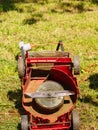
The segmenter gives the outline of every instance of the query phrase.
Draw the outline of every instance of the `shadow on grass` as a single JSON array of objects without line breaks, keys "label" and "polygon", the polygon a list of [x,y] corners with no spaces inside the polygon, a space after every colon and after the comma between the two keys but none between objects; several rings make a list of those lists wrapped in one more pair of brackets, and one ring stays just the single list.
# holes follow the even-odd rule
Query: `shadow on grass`
[{"label": "shadow on grass", "polygon": [[15,91],[16,90],[12,91],[10,90],[7,95],[10,101],[14,102],[15,106],[15,107],[18,111],[20,115],[25,114],[25,112],[22,106],[22,91],[19,89],[18,89]]},{"label": "shadow on grass", "polygon": [[[93,105],[98,107],[98,93],[95,98],[95,95],[94,98],[90,95],[86,95],[86,97],[84,93],[84,95],[81,99],[79,96],[79,100],[82,102],[87,103],[91,103]],[[98,92],[98,73],[96,73],[94,74],[89,76],[88,80],[90,81],[89,89],[93,89]]]},{"label": "shadow on grass", "polygon": [[21,124],[19,123],[17,127],[17,130],[21,130]]},{"label": "shadow on grass", "polygon": [[43,19],[44,14],[45,12],[45,14],[50,12],[53,13],[62,13],[67,12],[71,13],[76,12],[83,13],[81,12],[86,11],[84,7],[84,3],[82,2],[77,3],[79,4],[75,4],[68,2],[59,2],[57,6],[56,4],[56,7],[51,9],[46,12],[42,11],[43,12],[36,12],[38,13],[35,12],[34,14],[34,11],[32,15],[31,13],[31,17],[27,19],[26,18],[23,22],[24,26],[26,24],[30,24],[28,25],[34,24],[40,21],[45,21],[44,17]]},{"label": "shadow on grass", "polygon": [[[49,0],[26,0],[27,1],[32,2],[38,4],[42,4],[42,5],[46,3],[48,3]],[[25,0],[24,0],[24,1],[25,1]]]},{"label": "shadow on grass", "polygon": [[[14,102],[15,106],[15,107],[18,111],[20,115],[20,116],[26,114],[26,113],[22,106],[22,91],[19,89],[15,90],[17,91],[9,91],[7,95],[10,101]],[[19,123],[17,127],[17,130],[21,130],[21,124]]]},{"label": "shadow on grass", "polygon": [[25,19],[23,22],[23,24],[30,24],[28,25],[34,24],[40,20],[36,20],[35,18],[31,18],[29,19]]},{"label": "shadow on grass", "polygon": [[79,100],[80,102],[89,103],[97,107],[98,107],[98,103],[97,99],[98,101],[98,97],[97,95],[96,100],[94,99],[89,95],[86,95],[88,96],[84,96],[81,100],[79,97]]},{"label": "shadow on grass", "polygon": [[[76,12],[76,13],[82,13],[82,12],[86,12],[86,11],[93,11],[90,7],[87,8],[87,7],[85,7],[85,1],[81,0],[80,1],[77,1],[78,0],[71,2],[70,1],[69,2],[67,1],[67,2],[59,2],[57,6],[56,9],[52,9],[51,12],[53,12],[53,13],[59,13],[60,12],[60,13],[69,12],[69,13],[75,13]],[[58,10],[60,10],[59,12]],[[77,1],[77,2],[76,1]]]},{"label": "shadow on grass", "polygon": [[62,2],[61,7],[65,12],[67,7],[68,8],[67,10],[67,12],[69,8],[69,12],[72,12],[78,10],[76,11],[80,13],[84,11],[85,11],[84,4],[84,2],[79,2],[79,3],[74,5],[73,3],[63,3]]},{"label": "shadow on grass", "polygon": [[[71,1],[67,2],[69,1],[65,2],[61,1],[57,2],[54,2],[59,4],[57,5],[56,9],[51,9],[51,12],[56,13],[57,12],[58,13],[57,9],[61,9],[63,14],[63,12],[73,12],[76,10],[77,10],[77,12],[81,13],[85,11],[92,11],[92,10],[88,8],[89,9],[85,9],[85,1],[81,0],[80,1],[77,0],[73,1],[69,2]],[[10,10],[17,10],[21,12],[24,10],[20,9],[20,10],[16,8],[15,3],[20,3],[18,2],[25,3],[33,3],[39,5],[37,4],[44,5],[42,4],[52,3],[48,1],[50,0],[0,0],[0,11],[6,12]],[[90,0],[92,1],[88,1],[91,2],[93,4],[94,4],[98,5],[98,0]]]},{"label": "shadow on grass", "polygon": [[93,4],[97,4],[98,6],[98,0],[91,0],[91,1]]},{"label": "shadow on grass", "polygon": [[29,25],[37,23],[38,21],[42,21],[44,19],[42,18],[43,16],[42,12],[39,13],[36,13],[31,16],[31,18],[27,19],[26,18],[23,22],[24,26],[25,24],[29,24]]},{"label": "shadow on grass", "polygon": [[95,90],[98,91],[98,73],[96,73],[94,74],[90,76],[89,76],[88,80],[90,81],[90,85],[89,86],[90,88]]},{"label": "shadow on grass", "polygon": [[0,11],[6,12],[11,10],[15,10],[16,8],[14,2],[11,0],[0,0]]},{"label": "shadow on grass", "polygon": [[40,4],[44,4],[48,2],[48,0],[0,0],[0,12],[6,12],[12,10],[17,10],[21,12],[22,12],[22,9],[20,9],[20,10],[16,8],[15,3],[20,3],[18,2],[25,3],[33,3]]}]

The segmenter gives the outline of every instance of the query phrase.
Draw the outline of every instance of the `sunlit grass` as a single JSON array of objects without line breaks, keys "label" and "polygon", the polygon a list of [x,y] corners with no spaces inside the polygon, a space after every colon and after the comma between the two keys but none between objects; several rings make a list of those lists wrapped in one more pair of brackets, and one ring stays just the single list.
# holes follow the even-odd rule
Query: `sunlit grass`
[{"label": "sunlit grass", "polygon": [[[98,41],[98,12],[97,5],[92,4],[88,2],[70,1],[65,2],[64,6],[62,2],[59,4],[55,0],[51,0],[51,2],[45,2],[44,4],[40,3],[14,3],[15,9],[10,8],[6,11],[0,13],[0,113],[8,113],[12,110],[16,112],[21,108],[21,82],[18,76],[17,69],[17,56],[20,52],[18,45],[19,41],[24,41],[25,43],[29,42],[33,44],[44,44],[44,46],[38,46],[32,50],[55,50],[56,44],[59,40],[62,40],[64,44],[65,50],[66,51],[70,52],[72,59],[76,54],[80,56],[81,70],[81,74],[77,77],[80,90],[80,94],[79,99],[77,103],[77,108],[80,114],[81,122],[80,130],[88,130],[94,127],[96,130],[98,127],[98,96]],[[2,119],[0,122],[0,128],[3,130],[7,129],[17,130],[18,124],[20,120],[20,117],[14,116],[6,118],[2,115]],[[2,11],[1,5],[0,7],[0,11]],[[11,123],[13,119],[14,123]],[[17,94],[18,96],[20,98],[17,98]],[[77,9],[80,8],[81,10]],[[16,120],[16,125],[15,123]]]}]

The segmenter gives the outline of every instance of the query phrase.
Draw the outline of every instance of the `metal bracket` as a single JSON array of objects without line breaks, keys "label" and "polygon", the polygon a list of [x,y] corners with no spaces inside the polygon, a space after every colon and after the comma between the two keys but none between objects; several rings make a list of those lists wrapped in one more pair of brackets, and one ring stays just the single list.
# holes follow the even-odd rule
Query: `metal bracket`
[{"label": "metal bracket", "polygon": [[61,45],[61,51],[65,52],[64,51],[64,47],[62,41],[63,40],[60,40],[57,46],[56,51],[58,51]]}]

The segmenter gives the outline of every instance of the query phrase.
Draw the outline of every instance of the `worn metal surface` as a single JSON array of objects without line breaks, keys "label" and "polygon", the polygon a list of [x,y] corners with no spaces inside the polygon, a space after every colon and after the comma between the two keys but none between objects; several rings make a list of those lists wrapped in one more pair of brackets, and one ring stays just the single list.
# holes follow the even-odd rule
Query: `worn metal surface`
[{"label": "worn metal surface", "polygon": [[[49,119],[51,123],[52,122],[53,122],[57,120],[57,116],[58,117],[63,114],[70,111],[70,110],[73,106],[74,105],[70,97],[71,96],[65,96],[64,98],[64,102],[63,106],[59,109],[59,111],[54,112],[56,113],[48,114],[43,114],[34,109],[34,107],[32,105],[32,98],[26,98],[24,95],[23,98],[23,104],[26,104],[24,106],[25,110],[29,112],[36,117],[42,117],[44,119]],[[36,92],[40,84],[41,85],[43,82],[43,80],[31,80],[28,85],[27,90],[26,88],[25,93],[28,92],[26,93]],[[35,108],[38,109],[40,108]]]}]

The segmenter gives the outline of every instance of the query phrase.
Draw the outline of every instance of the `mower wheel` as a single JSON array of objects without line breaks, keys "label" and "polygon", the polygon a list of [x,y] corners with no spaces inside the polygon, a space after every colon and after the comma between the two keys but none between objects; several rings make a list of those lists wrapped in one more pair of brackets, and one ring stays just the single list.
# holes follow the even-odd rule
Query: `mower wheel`
[{"label": "mower wheel", "polygon": [[71,116],[72,122],[72,129],[70,130],[79,130],[79,113],[75,110],[73,110],[72,113],[72,118]]},{"label": "mower wheel", "polygon": [[19,58],[18,61],[18,73],[20,78],[24,77],[25,73],[25,67],[24,60],[21,58]]},{"label": "mower wheel", "polygon": [[29,122],[28,124],[28,115],[22,115],[21,118],[21,130],[28,130],[29,127],[28,126]]},{"label": "mower wheel", "polygon": [[79,75],[80,73],[80,65],[79,56],[74,56],[74,73],[75,75]]}]

